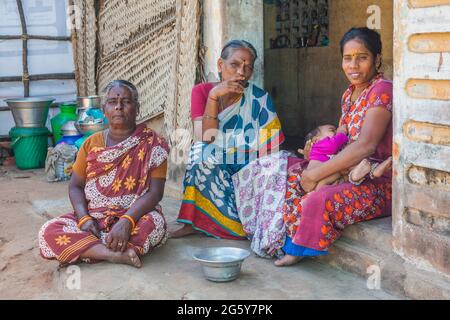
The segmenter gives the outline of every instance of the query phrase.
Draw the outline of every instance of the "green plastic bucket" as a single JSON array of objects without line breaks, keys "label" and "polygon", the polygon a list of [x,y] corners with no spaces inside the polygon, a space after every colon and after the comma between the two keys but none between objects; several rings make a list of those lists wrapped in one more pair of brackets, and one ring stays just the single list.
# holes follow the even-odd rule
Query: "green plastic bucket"
[{"label": "green plastic bucket", "polygon": [[48,136],[50,135],[50,131],[46,127],[34,128],[15,127],[10,130],[9,134],[11,138],[11,146],[14,152],[17,167],[22,170],[40,168],[44,168],[48,149]]}]

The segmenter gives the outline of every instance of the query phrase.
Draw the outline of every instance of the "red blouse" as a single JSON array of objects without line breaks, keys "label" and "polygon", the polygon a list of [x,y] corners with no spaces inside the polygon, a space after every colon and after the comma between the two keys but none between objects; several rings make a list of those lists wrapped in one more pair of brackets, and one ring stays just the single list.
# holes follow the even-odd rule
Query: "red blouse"
[{"label": "red blouse", "polygon": [[[358,139],[362,129],[366,112],[371,108],[380,107],[392,112],[393,85],[391,81],[384,79],[382,74],[379,74],[372,80],[370,85],[365,89],[355,103],[351,103],[351,98],[354,88],[353,84],[347,89],[342,98],[342,116],[340,122],[341,125],[346,124],[348,129],[350,142],[354,142]],[[372,157],[377,160],[384,160],[392,155],[392,141],[393,137],[392,118],[386,131],[375,152]]]},{"label": "red blouse", "polygon": [[192,119],[198,118],[199,117],[203,117],[206,106],[209,93],[214,86],[213,83],[202,83],[193,87],[191,95],[191,115]]}]

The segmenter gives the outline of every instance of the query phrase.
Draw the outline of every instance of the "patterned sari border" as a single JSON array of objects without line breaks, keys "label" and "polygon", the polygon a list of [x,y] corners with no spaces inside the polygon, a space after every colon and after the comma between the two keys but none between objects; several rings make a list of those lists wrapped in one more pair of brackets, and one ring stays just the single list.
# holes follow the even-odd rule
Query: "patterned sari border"
[{"label": "patterned sari border", "polygon": [[185,191],[185,196],[182,203],[192,204],[197,209],[215,221],[219,225],[230,232],[237,236],[245,237],[246,235],[240,222],[234,221],[224,216],[209,199],[205,198],[194,186],[188,186]]},{"label": "patterned sari border", "polygon": [[63,262],[64,262],[72,255],[83,248],[92,244],[93,243],[101,241],[93,235],[90,235],[78,241],[64,250],[58,258],[58,261]]}]

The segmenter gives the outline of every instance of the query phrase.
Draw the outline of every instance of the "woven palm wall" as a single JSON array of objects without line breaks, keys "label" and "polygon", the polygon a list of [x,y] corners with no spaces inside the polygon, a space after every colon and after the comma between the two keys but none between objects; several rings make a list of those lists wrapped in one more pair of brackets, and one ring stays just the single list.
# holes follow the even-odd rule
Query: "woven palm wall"
[{"label": "woven palm wall", "polygon": [[192,123],[190,114],[191,91],[196,81],[199,64],[200,32],[201,6],[199,0],[185,0],[177,2],[177,53],[174,68],[175,77],[176,84],[174,94],[168,97],[168,103],[165,115],[165,128],[167,133],[170,133],[169,138],[170,143],[173,149],[172,152],[184,158],[179,160],[185,160],[192,142]]},{"label": "woven palm wall", "polygon": [[95,0],[70,0],[69,5],[74,7],[74,20],[76,27],[73,31],[73,45],[77,84],[78,90],[78,95],[83,96],[96,94],[97,90],[96,81],[96,35],[97,29],[95,9]]},{"label": "woven palm wall", "polygon": [[[98,14],[95,16],[94,0],[73,0],[75,5],[79,7],[83,19],[81,28],[77,31],[76,52],[77,75],[80,95],[102,93],[109,82],[114,79],[125,79],[135,84],[139,90],[141,106],[139,120],[143,121],[163,113],[165,133],[173,147],[185,149],[190,147],[192,139],[192,126],[190,118],[190,92],[196,81],[198,66],[199,31],[201,9],[199,0],[103,0],[99,2]],[[187,129],[180,135],[170,135],[178,128]]]},{"label": "woven palm wall", "polygon": [[176,32],[176,0],[105,0],[100,10],[98,23],[99,27],[98,37],[99,41],[98,66],[97,71],[99,92],[101,93],[109,82],[114,79],[125,79],[136,85],[140,93],[141,107],[140,120],[147,119],[167,109],[167,93],[175,91],[174,87],[175,83],[173,69],[177,53]]}]

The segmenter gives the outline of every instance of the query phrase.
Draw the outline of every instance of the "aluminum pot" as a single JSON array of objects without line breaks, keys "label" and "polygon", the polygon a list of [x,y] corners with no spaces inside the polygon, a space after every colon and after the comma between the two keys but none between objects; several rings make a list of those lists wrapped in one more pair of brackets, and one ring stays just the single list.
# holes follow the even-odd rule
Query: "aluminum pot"
[{"label": "aluminum pot", "polygon": [[99,108],[101,108],[101,96],[95,95],[91,95],[93,96],[79,97],[77,98],[78,102],[78,105],[79,109]]},{"label": "aluminum pot", "polygon": [[110,126],[106,123],[94,123],[92,124],[88,123],[88,124],[76,122],[75,125],[75,126],[81,134],[86,135],[90,135],[96,132],[101,131],[102,131],[108,128]]},{"label": "aluminum pot", "polygon": [[50,105],[56,100],[53,98],[49,98],[36,97],[32,98],[27,98],[7,99],[5,100],[12,112],[16,127],[34,128],[39,127],[45,127],[49,111]]},{"label": "aluminum pot", "polygon": [[80,133],[77,129],[75,125],[75,121],[67,121],[61,128],[61,136],[76,136],[80,135]]}]

